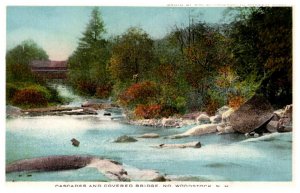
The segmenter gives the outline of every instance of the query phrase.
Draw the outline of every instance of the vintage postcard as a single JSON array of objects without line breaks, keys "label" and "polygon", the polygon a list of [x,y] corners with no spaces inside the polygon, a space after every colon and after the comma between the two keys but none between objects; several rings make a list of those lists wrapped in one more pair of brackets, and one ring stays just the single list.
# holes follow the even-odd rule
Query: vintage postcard
[{"label": "vintage postcard", "polygon": [[252,184],[263,188],[262,182],[278,188],[294,185],[293,158],[294,130],[293,123],[293,5],[268,6],[264,5],[208,5],[193,3],[167,3],[159,6],[89,5],[9,5],[5,6],[6,16],[5,81],[5,183],[9,188],[28,186],[32,188],[42,186],[60,192],[70,188],[87,191],[96,191],[143,188],[161,191],[161,188],[192,188],[203,191],[212,188],[227,188]]}]

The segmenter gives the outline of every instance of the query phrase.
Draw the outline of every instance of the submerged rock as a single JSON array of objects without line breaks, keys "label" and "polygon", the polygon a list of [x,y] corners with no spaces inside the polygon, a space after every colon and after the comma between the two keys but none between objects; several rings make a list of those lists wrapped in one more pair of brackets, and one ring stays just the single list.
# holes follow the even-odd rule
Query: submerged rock
[{"label": "submerged rock", "polygon": [[160,137],[159,134],[153,133],[148,133],[144,134],[138,137],[141,138],[159,138]]},{"label": "submerged rock", "polygon": [[242,133],[248,133],[252,131],[261,129],[262,127],[267,125],[274,115],[273,116],[273,111],[274,111],[271,105],[263,96],[255,95],[254,96],[241,106],[229,116],[229,121],[235,131]]},{"label": "submerged rock", "polygon": [[138,141],[134,138],[126,135],[124,135],[119,137],[113,142],[118,143],[124,143],[130,142],[134,142]]},{"label": "submerged rock", "polygon": [[161,144],[157,146],[153,146],[155,147],[162,148],[199,148],[201,147],[201,143],[197,141],[196,142],[192,142],[181,144]]}]

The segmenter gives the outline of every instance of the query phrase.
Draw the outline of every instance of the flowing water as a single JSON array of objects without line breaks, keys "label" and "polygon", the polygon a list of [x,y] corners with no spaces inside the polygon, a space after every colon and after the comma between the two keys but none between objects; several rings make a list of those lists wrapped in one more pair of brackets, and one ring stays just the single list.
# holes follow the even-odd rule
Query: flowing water
[{"label": "flowing water", "polygon": [[[192,127],[174,128],[169,129],[137,126],[129,125],[122,122],[108,119],[103,115],[103,111],[99,111],[99,116],[57,116],[23,117],[7,119],[6,130],[6,162],[10,163],[14,161],[29,158],[54,155],[91,155],[113,159],[126,165],[142,169],[155,169],[173,179],[195,181],[292,181],[292,133],[276,133],[258,138],[248,139],[242,135],[236,134],[218,135],[214,134],[178,139],[167,139],[163,137],[181,133]],[[91,168],[81,168],[83,169],[53,172],[21,172],[6,174],[7,181],[105,181],[109,180],[95,169]],[[200,140],[202,147],[198,149],[189,148],[183,149],[161,149],[150,147],[163,143],[182,143]],[[152,132],[157,133],[162,137],[154,139],[146,139],[138,138],[138,142],[130,143],[112,143],[116,138],[122,135],[136,136]],[[77,105],[81,102],[82,98],[74,96],[70,90],[61,86],[58,90],[69,97],[77,100],[69,105]],[[73,137],[80,141],[80,147],[73,147],[70,141]],[[113,112],[111,116],[120,116],[122,112]]]}]

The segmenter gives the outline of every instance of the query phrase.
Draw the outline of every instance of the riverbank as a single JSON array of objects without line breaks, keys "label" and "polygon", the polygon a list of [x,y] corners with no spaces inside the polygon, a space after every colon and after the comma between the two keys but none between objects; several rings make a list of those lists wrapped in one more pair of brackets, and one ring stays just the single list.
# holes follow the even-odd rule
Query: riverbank
[{"label": "riverbank", "polygon": [[292,104],[286,106],[282,109],[274,110],[267,100],[263,97],[255,95],[237,109],[234,109],[224,105],[222,108],[218,109],[214,116],[209,116],[204,112],[197,112],[181,116],[157,119],[128,120],[128,123],[133,125],[166,128],[180,128],[185,126],[194,125],[194,127],[184,133],[172,136],[170,137],[175,139],[178,138],[193,136],[197,136],[211,133],[224,134],[238,132],[236,133],[241,133],[248,137],[258,137],[267,133],[282,132],[292,132],[292,110]]}]

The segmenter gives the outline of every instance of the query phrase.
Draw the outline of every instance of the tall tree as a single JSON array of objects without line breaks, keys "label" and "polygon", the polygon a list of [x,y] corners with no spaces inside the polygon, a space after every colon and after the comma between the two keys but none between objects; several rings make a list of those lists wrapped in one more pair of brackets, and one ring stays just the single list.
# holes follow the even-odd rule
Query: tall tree
[{"label": "tall tree", "polygon": [[107,42],[103,37],[105,33],[104,23],[99,10],[96,6],[92,11],[90,20],[83,34],[82,38],[79,39],[79,43],[77,48],[73,54],[69,58],[69,66],[70,70],[69,77],[71,83],[79,90],[87,94],[93,95],[95,94],[101,97],[105,97],[108,95],[109,85],[110,80],[106,65],[110,55],[109,51],[107,47]]},{"label": "tall tree", "polygon": [[112,76],[117,82],[138,82],[138,81],[146,78],[147,74],[151,68],[152,64],[154,60],[154,46],[153,41],[146,32],[138,28],[129,28],[127,32],[121,36],[117,37],[114,45],[112,51],[112,56],[110,60],[110,64],[109,68]]},{"label": "tall tree", "polygon": [[242,11],[243,15],[238,15],[238,18],[232,24],[232,29],[231,34],[232,40],[232,50],[237,61],[235,68],[237,69],[238,75],[244,79],[254,75],[256,76],[256,81],[262,81],[260,88],[262,93],[269,99],[272,104],[280,106],[279,107],[292,102],[292,7],[260,7],[251,9],[245,8]]}]

